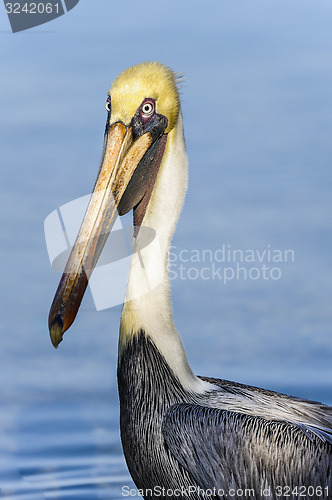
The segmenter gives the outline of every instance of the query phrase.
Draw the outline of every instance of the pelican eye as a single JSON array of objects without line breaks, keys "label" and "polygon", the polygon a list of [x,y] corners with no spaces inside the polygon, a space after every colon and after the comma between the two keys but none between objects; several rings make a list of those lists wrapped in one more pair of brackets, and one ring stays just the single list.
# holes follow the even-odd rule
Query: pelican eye
[{"label": "pelican eye", "polygon": [[106,109],[108,113],[111,111],[111,99],[109,96],[106,101]]},{"label": "pelican eye", "polygon": [[146,101],[142,106],[141,110],[143,118],[148,118],[153,115],[153,114],[155,110],[155,106],[153,101]]}]

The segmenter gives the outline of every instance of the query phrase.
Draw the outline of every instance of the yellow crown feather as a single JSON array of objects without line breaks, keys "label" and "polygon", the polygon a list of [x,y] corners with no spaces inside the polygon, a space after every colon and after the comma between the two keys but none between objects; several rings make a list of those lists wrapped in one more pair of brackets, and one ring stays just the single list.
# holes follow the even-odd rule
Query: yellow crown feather
[{"label": "yellow crown feather", "polygon": [[146,62],[130,67],[121,73],[114,81],[108,93],[111,97],[112,115],[112,122],[120,121],[128,125],[140,105],[145,98],[153,98],[156,102],[156,112],[167,117],[168,121],[168,126],[165,132],[168,133],[173,129],[178,117],[180,107],[179,94],[177,86],[177,75],[169,68],[158,62]]}]

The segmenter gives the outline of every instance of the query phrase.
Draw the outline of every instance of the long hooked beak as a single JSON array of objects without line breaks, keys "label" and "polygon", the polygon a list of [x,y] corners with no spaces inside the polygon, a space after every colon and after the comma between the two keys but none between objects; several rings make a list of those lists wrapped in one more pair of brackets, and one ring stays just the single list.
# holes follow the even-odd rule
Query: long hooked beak
[{"label": "long hooked beak", "polygon": [[89,280],[117,216],[117,208],[138,165],[153,142],[153,135],[148,131],[134,141],[132,127],[127,128],[122,122],[116,122],[105,132],[104,152],[102,161],[92,195],[87,210],[74,246],[71,252],[52,304],[49,315],[49,326],[51,341],[56,348],[61,341],[63,334],[72,324],[76,316]]}]

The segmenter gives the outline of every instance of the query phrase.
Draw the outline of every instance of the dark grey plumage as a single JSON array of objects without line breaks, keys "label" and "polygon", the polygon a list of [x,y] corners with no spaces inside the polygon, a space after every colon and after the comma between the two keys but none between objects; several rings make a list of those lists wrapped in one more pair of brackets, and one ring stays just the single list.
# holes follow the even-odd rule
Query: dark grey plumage
[{"label": "dark grey plumage", "polygon": [[161,354],[143,331],[133,336],[119,359],[118,372],[121,436],[127,464],[137,488],[145,490],[145,498],[160,498],[159,490],[168,498],[179,498],[168,491],[182,492],[180,496],[194,499],[206,497],[202,490],[213,490],[214,496],[224,498],[241,498],[245,495],[234,496],[233,492],[240,488],[251,498],[291,499],[308,498],[332,498],[332,408],[316,403],[257,388],[222,380],[204,379],[218,386],[211,392],[200,394],[185,391]]},{"label": "dark grey plumage", "polygon": [[[267,488],[271,493],[271,498],[278,498],[276,486],[284,487],[289,485],[292,490],[301,486],[328,486],[326,474],[330,475],[332,461],[330,444],[321,442],[320,438],[314,436],[311,441],[298,427],[284,422],[277,422],[229,411],[188,404],[179,404],[170,408],[164,417],[162,431],[168,446],[173,454],[186,469],[190,470],[197,483],[205,489],[215,488],[225,491],[225,497],[228,498],[227,489],[252,491],[258,499],[262,490]],[[281,482],[276,484],[276,478]]]}]

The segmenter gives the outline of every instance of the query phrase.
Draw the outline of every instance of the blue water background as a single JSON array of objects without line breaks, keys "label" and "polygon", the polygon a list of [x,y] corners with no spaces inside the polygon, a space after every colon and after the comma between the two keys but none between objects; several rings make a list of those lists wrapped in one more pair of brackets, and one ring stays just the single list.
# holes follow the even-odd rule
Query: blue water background
[{"label": "blue water background", "polygon": [[[121,70],[144,60],[158,60],[185,74],[182,97],[186,141],[190,162],[190,179],[186,203],[173,241],[176,273],[181,263],[186,269],[183,278],[172,279],[174,317],[195,373],[226,378],[332,403],[332,257],[332,29],[332,5],[331,1],[286,0],[179,2],[83,2],[70,12],[45,26],[13,35],[3,7],[0,11],[1,234],[0,453],[0,497],[12,500],[121,498],[122,486],[132,484],[123,459],[119,436],[116,358],[120,306],[97,313],[88,294],[75,323],[57,351],[52,348],[47,331],[47,315],[60,276],[50,268],[43,230],[44,218],[56,208],[91,191],[100,159],[106,115],[105,100],[110,83]],[[234,249],[293,249],[294,261],[280,263],[281,279],[234,279],[225,284],[219,279],[192,279],[196,269],[211,268],[212,262],[180,262],[180,256],[203,255],[202,250],[216,251],[224,247]]]}]

